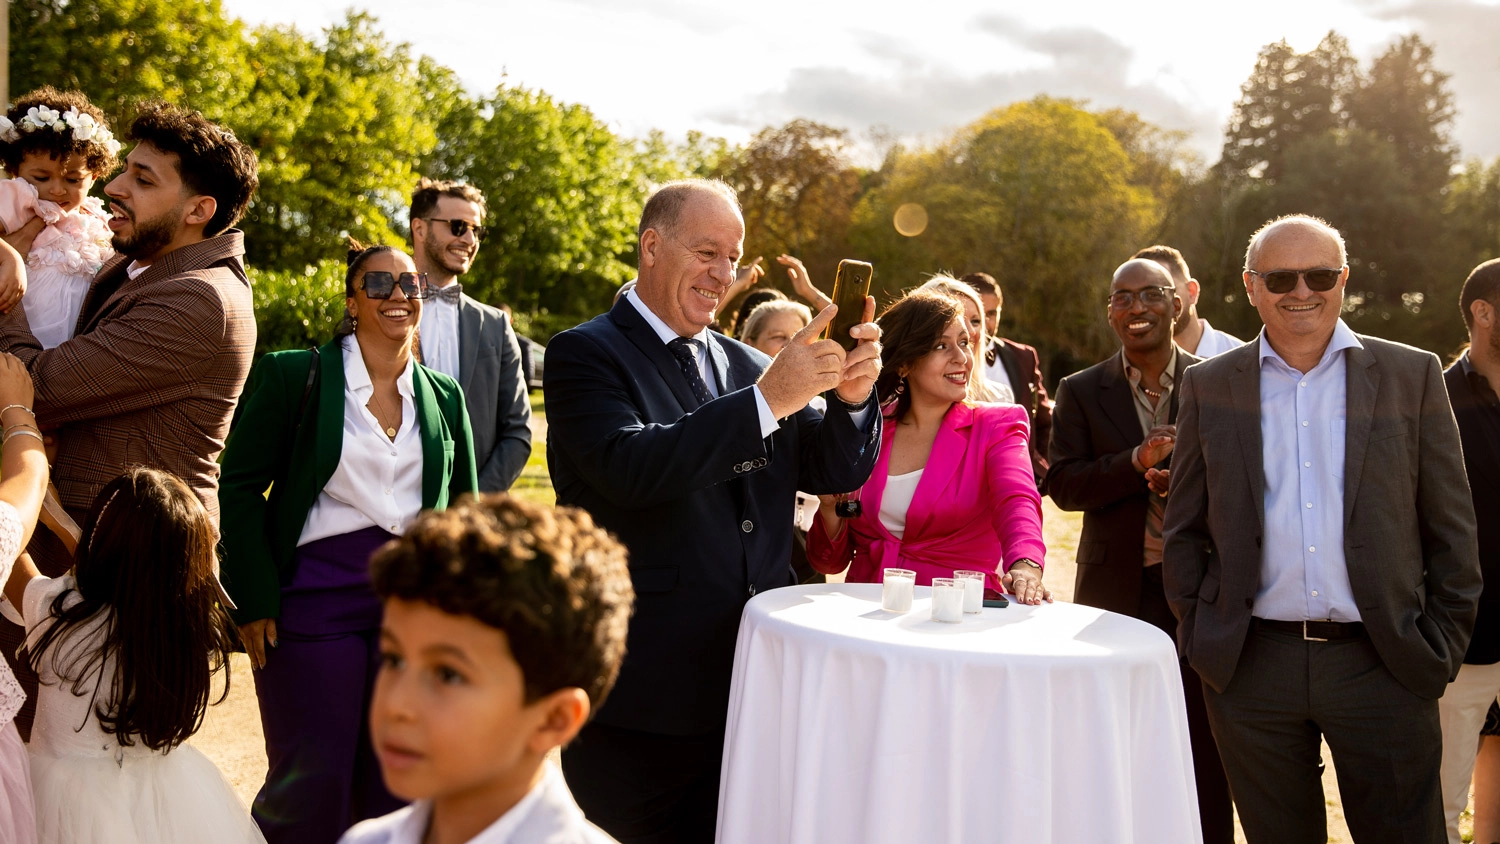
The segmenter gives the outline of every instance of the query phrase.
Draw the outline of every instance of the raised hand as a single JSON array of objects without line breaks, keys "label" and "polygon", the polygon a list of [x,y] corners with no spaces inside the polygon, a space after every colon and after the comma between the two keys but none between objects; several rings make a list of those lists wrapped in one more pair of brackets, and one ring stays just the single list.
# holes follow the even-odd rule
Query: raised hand
[{"label": "raised hand", "polygon": [[819,335],[837,312],[837,306],[831,305],[822,310],[809,324],[795,334],[760,377],[758,386],[776,418],[781,419],[800,411],[813,397],[843,384],[846,356],[842,346],[833,340],[818,340]]},{"label": "raised hand", "polygon": [[797,295],[812,304],[814,308],[820,310],[832,304],[832,300],[816,288],[811,282],[810,275],[802,261],[795,257],[784,254],[777,257],[777,262],[784,266],[795,291]]},{"label": "raised hand", "polygon": [[[25,263],[25,255],[20,252],[6,239],[0,239],[0,313],[7,313],[21,301],[27,287],[27,277]],[[31,237],[25,237],[25,248],[29,251],[31,240],[34,235],[34,231]],[[28,229],[24,227],[15,234],[19,235]],[[41,222],[38,217],[34,222]]]}]

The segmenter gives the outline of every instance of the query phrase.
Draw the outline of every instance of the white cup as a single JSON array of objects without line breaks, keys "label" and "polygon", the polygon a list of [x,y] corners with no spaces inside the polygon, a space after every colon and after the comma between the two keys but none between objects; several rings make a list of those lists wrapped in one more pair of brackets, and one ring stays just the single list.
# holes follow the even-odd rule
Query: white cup
[{"label": "white cup", "polygon": [[896,568],[888,568],[883,570],[882,608],[887,611],[898,613],[905,613],[911,610],[913,600],[915,580],[915,571]]},{"label": "white cup", "polygon": [[932,585],[931,619],[935,621],[950,623],[959,623],[963,618],[964,586],[952,578],[933,578]]},{"label": "white cup", "polygon": [[984,573],[976,571],[954,571],[954,579],[964,587],[963,613],[981,613],[983,609],[983,598],[985,579]]}]

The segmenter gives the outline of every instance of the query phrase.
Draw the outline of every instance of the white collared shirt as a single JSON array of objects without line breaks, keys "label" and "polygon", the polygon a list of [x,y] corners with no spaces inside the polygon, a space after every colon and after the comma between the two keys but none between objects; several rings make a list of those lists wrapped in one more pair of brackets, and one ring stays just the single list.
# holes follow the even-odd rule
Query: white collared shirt
[{"label": "white collared shirt", "polygon": [[423,311],[419,326],[421,351],[424,365],[458,380],[460,376],[459,329],[459,304],[448,304],[438,296],[435,291],[443,288],[434,288],[434,294],[423,302]]},{"label": "white collared shirt", "polygon": [[995,361],[991,364],[985,364],[984,372],[986,379],[997,395],[996,402],[1000,403],[1013,404],[1019,403],[1016,398],[1018,393],[1011,381],[1000,352],[1002,343],[997,337],[988,337],[988,341],[996,350]]},{"label": "white collared shirt", "polygon": [[[710,330],[705,328],[689,339],[693,340],[697,355],[698,369],[710,393],[716,398],[720,397],[720,389],[711,367],[708,347]],[[626,299],[631,303],[654,330],[665,346],[679,335],[649,309],[639,297],[633,287],[626,295]],[[768,437],[781,426],[757,385],[752,387],[758,410],[762,437]]]},{"label": "white collared shirt", "polygon": [[374,415],[367,407],[375,391],[356,338],[351,335],[345,341],[343,356],[345,378],[343,436],[339,464],[310,509],[297,545],[376,526],[399,535],[421,510],[423,461],[421,437],[416,420],[413,380],[414,364],[411,360],[396,381],[401,400],[401,425],[394,442],[387,436]]},{"label": "white collared shirt", "polygon": [[[559,770],[550,763],[544,763],[545,772],[542,778],[518,803],[466,844],[531,844],[536,841],[551,844],[616,844],[615,840],[586,820],[574,801]],[[432,805],[429,800],[419,800],[402,809],[382,817],[364,821],[345,833],[338,844],[422,844],[431,821]]]},{"label": "white collared shirt", "polygon": [[1200,317],[1198,321],[1202,322],[1203,332],[1196,349],[1193,354],[1202,359],[1206,359],[1241,346],[1244,342],[1230,334],[1213,328],[1207,320]]},{"label": "white collared shirt", "polygon": [[149,268],[151,264],[142,264],[136,261],[131,261],[126,268],[127,275],[129,279],[133,280]]}]

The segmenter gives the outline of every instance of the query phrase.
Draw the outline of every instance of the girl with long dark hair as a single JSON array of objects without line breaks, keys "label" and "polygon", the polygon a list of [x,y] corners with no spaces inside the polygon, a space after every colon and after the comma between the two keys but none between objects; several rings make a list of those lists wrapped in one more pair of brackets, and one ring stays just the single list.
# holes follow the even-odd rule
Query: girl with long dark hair
[{"label": "girl with long dark hair", "polygon": [[[105,486],[94,501],[76,556],[75,575],[45,578],[24,555],[6,590],[13,602],[19,597],[28,635],[24,653],[41,680],[30,750],[39,844],[94,841],[151,842],[158,844],[264,841],[244,807],[209,759],[183,743],[199,729],[212,694],[214,674],[226,667],[230,646],[229,621],[219,603],[214,573],[216,534],[208,513],[192,490],[175,475],[136,467]],[[221,698],[228,692],[227,670]]]}]

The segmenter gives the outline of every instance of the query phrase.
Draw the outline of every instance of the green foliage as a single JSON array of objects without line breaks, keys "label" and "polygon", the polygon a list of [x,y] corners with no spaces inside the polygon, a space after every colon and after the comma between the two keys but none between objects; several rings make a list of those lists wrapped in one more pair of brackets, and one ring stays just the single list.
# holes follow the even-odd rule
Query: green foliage
[{"label": "green foliage", "polygon": [[320,346],[331,339],[341,320],[345,309],[344,262],[328,260],[299,271],[249,269],[257,324],[256,356],[272,351]]}]

